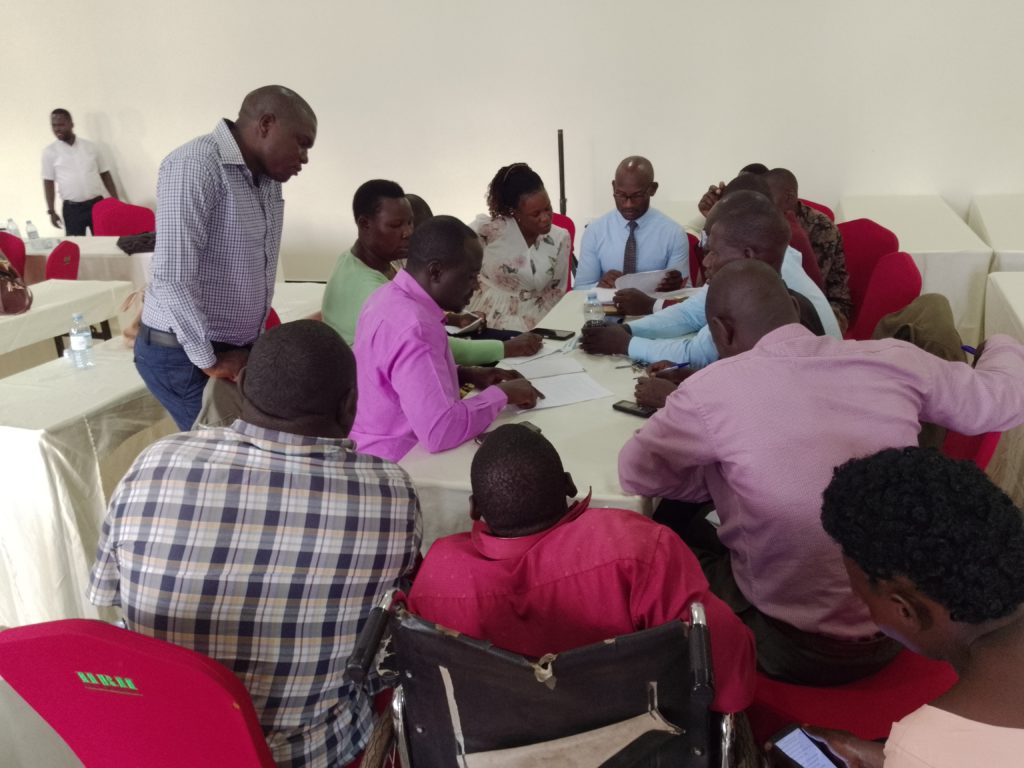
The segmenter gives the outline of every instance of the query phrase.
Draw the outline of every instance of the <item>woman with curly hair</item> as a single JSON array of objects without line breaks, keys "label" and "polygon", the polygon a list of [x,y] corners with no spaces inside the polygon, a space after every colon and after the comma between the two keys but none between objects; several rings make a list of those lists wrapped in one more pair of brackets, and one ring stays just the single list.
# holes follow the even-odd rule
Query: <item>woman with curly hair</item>
[{"label": "woman with curly hair", "polygon": [[500,169],[490,183],[487,192],[488,215],[480,215],[471,225],[485,247],[479,287],[468,307],[468,311],[484,313],[489,327],[502,330],[528,331],[535,327],[564,294],[567,288],[570,246],[567,230],[552,226],[552,209],[550,199],[538,174],[525,163],[514,163]]},{"label": "woman with curly hair", "polygon": [[946,693],[895,723],[886,745],[863,741],[843,732],[808,729],[849,765],[867,768],[948,768],[967,766],[1003,767],[1024,764],[1024,514],[971,462],[950,460],[932,449],[910,448],[887,450],[840,466],[825,492],[822,520],[825,530],[840,545],[853,590],[866,603],[876,624],[886,633],[916,652],[952,663],[960,678]]}]

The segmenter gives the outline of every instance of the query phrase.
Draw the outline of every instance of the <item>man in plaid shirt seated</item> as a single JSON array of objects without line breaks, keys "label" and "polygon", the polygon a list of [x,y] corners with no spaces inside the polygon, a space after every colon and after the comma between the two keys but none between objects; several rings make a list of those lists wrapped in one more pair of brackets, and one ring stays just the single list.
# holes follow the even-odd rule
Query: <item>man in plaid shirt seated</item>
[{"label": "man in plaid shirt seated", "polygon": [[339,335],[323,323],[305,320],[279,326],[258,339],[238,383],[244,399],[242,415],[232,426],[173,435],[156,442],[140,455],[113,495],[103,527],[88,597],[97,605],[122,605],[128,628],[203,652],[231,668],[248,687],[276,762],[283,766],[345,765],[360,753],[368,739],[372,713],[368,695],[344,679],[344,665],[373,602],[412,567],[421,539],[419,503],[409,476],[393,463],[357,452],[347,436],[355,415],[357,396],[354,356]]}]

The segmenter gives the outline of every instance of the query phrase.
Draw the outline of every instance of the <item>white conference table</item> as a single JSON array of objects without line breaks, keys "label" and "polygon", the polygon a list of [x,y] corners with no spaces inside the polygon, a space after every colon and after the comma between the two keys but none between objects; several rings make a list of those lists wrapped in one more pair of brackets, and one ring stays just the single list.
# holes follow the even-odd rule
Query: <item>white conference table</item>
[{"label": "white conference table", "polygon": [[133,289],[131,283],[123,281],[48,280],[31,286],[34,299],[32,307],[24,314],[0,316],[0,378],[57,357],[52,338],[68,333],[74,312],[82,313],[86,322],[95,325],[119,316],[122,304]]},{"label": "white conference table", "polygon": [[[78,371],[65,359],[57,359],[0,380],[0,480],[8,490],[0,519],[0,626],[11,626],[63,618],[116,618],[116,613],[95,608],[86,600],[85,591],[109,495],[141,451],[157,439],[177,431],[171,418],[145,387],[134,366],[132,350],[121,336],[94,346],[95,367]],[[314,316],[321,310],[323,283],[282,283],[277,285],[274,304],[283,322]]]},{"label": "white conference table", "polygon": [[1000,195],[977,195],[973,198],[968,211],[967,223],[985,243],[992,247],[994,254],[991,268],[991,272],[1016,271],[1024,271],[1024,194],[1002,194]]},{"label": "white conference table", "polygon": [[[595,380],[615,394],[608,397],[546,410],[517,412],[509,407],[500,414],[491,429],[506,423],[529,421],[538,427],[559,452],[566,470],[572,474],[581,496],[592,490],[592,506],[622,508],[651,514],[650,499],[625,493],[619,486],[617,464],[620,447],[646,422],[641,418],[613,410],[611,405],[619,399],[633,400],[636,373],[629,366],[629,358],[622,356],[591,356],[578,349],[571,353]],[[424,531],[423,552],[438,538],[469,529],[470,465],[477,446],[471,441],[451,450],[431,455],[419,444],[399,462],[412,478],[420,498]],[[570,291],[541,323],[542,327],[578,331],[582,325],[582,306],[585,299],[585,292]],[[543,379],[536,385],[543,391]]]},{"label": "white conference table", "polygon": [[64,238],[47,238],[35,241],[26,240],[26,255],[25,280],[27,284],[32,285],[44,280],[46,258],[60,240],[68,240],[78,245],[80,250],[79,280],[127,280],[137,288],[143,288],[149,280],[152,253],[127,254],[117,246],[118,236],[69,236]]},{"label": "white conference table", "polygon": [[[988,336],[998,333],[1006,333],[1024,344],[1024,272],[1000,272],[989,275],[986,297],[984,333]],[[1024,425],[1004,433],[996,452],[988,468],[988,473],[997,484],[1007,492],[1019,507],[1024,506]]]},{"label": "white conference table", "polygon": [[964,342],[973,345],[980,341],[983,315],[985,284],[992,258],[992,251],[938,195],[871,195],[842,197],[836,212],[838,222],[866,217],[893,231],[899,239],[900,249],[912,256],[922,275],[922,293],[939,293],[949,298],[957,328]]}]

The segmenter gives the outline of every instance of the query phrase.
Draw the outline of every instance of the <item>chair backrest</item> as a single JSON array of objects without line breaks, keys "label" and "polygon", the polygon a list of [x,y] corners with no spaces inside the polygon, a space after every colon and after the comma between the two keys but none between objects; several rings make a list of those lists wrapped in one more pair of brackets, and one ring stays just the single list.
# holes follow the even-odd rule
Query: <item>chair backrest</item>
[{"label": "chair backrest", "polygon": [[747,712],[756,741],[761,744],[782,728],[793,723],[802,723],[850,731],[862,739],[872,740],[887,737],[893,723],[946,692],[957,681],[957,675],[948,663],[928,659],[905,649],[882,670],[864,679],[838,686],[821,688],[789,684],[758,674],[754,702]]},{"label": "chair backrest", "polygon": [[265,322],[265,326],[264,330],[269,330],[281,324],[281,320],[277,312],[271,307]]},{"label": "chair backrest", "polygon": [[0,232],[0,249],[14,268],[23,279],[25,275],[25,267],[26,259],[25,244],[23,240],[7,232]]},{"label": "chair backrest", "polygon": [[72,619],[8,629],[0,633],[0,675],[63,739],[87,767],[134,765],[156,768],[176,766],[266,766],[275,766],[248,694],[240,680],[224,666],[194,651],[94,620]]},{"label": "chair backrest", "polygon": [[991,460],[997,447],[1002,434],[1001,432],[990,432],[971,436],[948,430],[942,445],[942,453],[952,459],[974,461],[979,468],[984,471]]},{"label": "chair backrest", "polygon": [[576,262],[574,251],[575,231],[576,233],[575,224],[571,218],[563,214],[557,213],[552,213],[552,224],[568,231],[570,240],[570,254],[568,270],[568,274],[567,289],[571,289],[574,281],[574,277]]},{"label": "chair backrest", "polygon": [[896,252],[882,256],[877,262],[871,274],[863,301],[845,335],[849,339],[871,339],[876,325],[884,316],[904,308],[920,295],[922,280],[919,270],[909,254],[902,252]]},{"label": "chair backrest", "polygon": [[834,211],[825,205],[801,198],[799,201],[807,206],[823,213],[832,221],[835,221]]},{"label": "chair backrest", "polygon": [[863,300],[874,266],[882,256],[899,250],[898,239],[894,233],[871,220],[862,218],[839,223],[837,227],[843,239],[843,246],[849,278],[849,286],[854,309],[854,317]]},{"label": "chair backrest", "polygon": [[[652,753],[678,766],[705,766],[710,764],[709,706],[714,696],[706,623],[693,630],[680,621],[544,658],[537,662],[433,625],[402,610],[392,620],[392,642],[405,704],[408,742],[413,766],[457,766],[462,753],[473,766],[473,755],[498,751],[509,760],[508,750],[527,750],[547,764],[566,764],[557,756],[568,739],[576,750],[582,733],[590,740],[609,735],[616,725],[641,716],[680,726],[669,731],[653,729],[635,742],[632,737],[604,746],[603,758],[610,758],[630,743],[648,759]],[[658,717],[649,716],[649,703],[656,699]],[[588,764],[603,764],[602,758]]]},{"label": "chair backrest", "polygon": [[48,256],[45,268],[45,279],[75,280],[78,278],[80,259],[80,248],[76,243],[66,240],[58,244]]},{"label": "chair backrest", "polygon": [[702,282],[703,277],[702,272],[704,253],[699,244],[699,239],[693,234],[687,231],[688,249],[688,255],[690,286],[693,287],[699,286]]},{"label": "chair backrest", "polygon": [[97,236],[109,235],[114,236],[132,235],[155,231],[155,214],[151,209],[144,207],[127,204],[113,198],[107,197],[95,204],[92,210],[93,234]]}]

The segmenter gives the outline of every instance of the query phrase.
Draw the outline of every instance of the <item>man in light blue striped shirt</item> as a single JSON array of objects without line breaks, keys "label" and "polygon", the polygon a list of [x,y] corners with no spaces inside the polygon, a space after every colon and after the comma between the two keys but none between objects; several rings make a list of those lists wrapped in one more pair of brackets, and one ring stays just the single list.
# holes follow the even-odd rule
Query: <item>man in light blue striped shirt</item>
[{"label": "man in light blue striped shirt", "polygon": [[183,431],[190,428],[198,415],[206,382],[210,377],[234,380],[267,317],[273,296],[283,219],[281,184],[300,171],[316,138],[317,120],[309,105],[298,94],[281,86],[265,86],[246,95],[235,123],[223,118],[211,134],[196,138],[169,154],[160,165],[157,192],[157,240],[135,352],[136,366],[145,383]]}]

